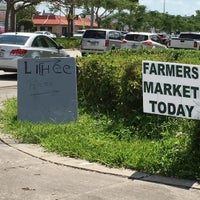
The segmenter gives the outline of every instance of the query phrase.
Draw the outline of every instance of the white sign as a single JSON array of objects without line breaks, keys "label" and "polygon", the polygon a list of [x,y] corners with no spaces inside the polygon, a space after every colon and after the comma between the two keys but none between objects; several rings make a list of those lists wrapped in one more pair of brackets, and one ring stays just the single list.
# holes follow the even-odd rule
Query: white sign
[{"label": "white sign", "polygon": [[65,123],[77,120],[77,90],[76,69],[76,65],[75,58],[56,58],[34,59],[20,59],[18,62],[18,120],[29,121],[39,123],[43,122],[52,123]]},{"label": "white sign", "polygon": [[176,63],[161,62],[147,61],[143,61],[142,64],[143,78],[142,82],[143,86],[143,112],[149,113],[163,115],[193,119],[200,119],[200,66]]}]

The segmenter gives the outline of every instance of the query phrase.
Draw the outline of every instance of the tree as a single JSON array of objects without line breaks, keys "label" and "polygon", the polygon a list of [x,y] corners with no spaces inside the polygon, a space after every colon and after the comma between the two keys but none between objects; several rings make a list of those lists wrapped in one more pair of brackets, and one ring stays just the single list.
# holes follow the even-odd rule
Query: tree
[{"label": "tree", "polygon": [[22,19],[18,21],[18,27],[21,28],[23,27],[23,30],[26,31],[31,31],[34,25],[32,20],[28,19]]},{"label": "tree", "polygon": [[22,11],[22,9],[17,12],[16,15],[16,29],[19,30],[20,30],[21,25],[22,26],[24,26],[25,30],[30,30],[32,29],[34,24],[33,23],[32,19],[33,15],[37,15],[40,13],[36,10],[35,6],[27,6],[29,7],[25,7]]},{"label": "tree", "polygon": [[67,19],[68,19],[68,31],[69,35],[72,35],[73,31],[73,21],[75,17],[74,14],[74,8],[76,7],[83,8],[83,15],[90,15],[91,17],[91,28],[93,27],[94,21],[96,21],[98,25],[99,29],[101,26],[102,20],[109,16],[118,10],[128,9],[131,5],[131,7],[135,7],[138,0],[61,0],[57,1],[49,0],[49,1],[53,6],[49,9],[52,10],[57,10],[58,12],[58,9],[63,13],[65,14]]},{"label": "tree", "polygon": [[126,9],[129,11],[127,18],[126,17],[126,22],[129,29],[129,31],[132,30],[137,30],[139,31],[144,23],[145,23],[146,9],[146,7],[145,6],[141,6],[137,4],[132,4],[134,3],[130,4],[129,8]]},{"label": "tree", "polygon": [[102,23],[104,27],[117,29],[118,30],[126,30],[130,31],[137,30],[137,31],[141,30],[143,25],[145,22],[146,11],[145,10],[145,6],[138,6],[140,5],[136,6],[129,11],[130,10],[120,10],[112,15],[106,18]]},{"label": "tree", "polygon": [[5,31],[8,31],[9,18],[10,18],[10,22],[11,28],[10,26],[11,31],[15,31],[16,29],[15,20],[16,12],[17,12],[22,9],[24,9],[24,8],[32,5],[36,5],[41,2],[43,1],[41,0],[23,0],[25,1],[17,0],[5,0],[7,4],[7,7],[5,21]]},{"label": "tree", "polygon": [[114,13],[104,19],[102,22],[103,25],[108,28],[114,28],[120,30],[127,30],[129,31],[134,30],[138,30],[144,22],[144,18],[146,14],[146,7],[144,6],[140,6],[137,2],[137,1],[132,0],[129,0],[125,1],[121,1],[121,3],[114,12]]},{"label": "tree", "polygon": [[[85,10],[85,13],[90,14],[92,19],[94,15],[96,21],[98,25],[98,27],[101,27],[101,24],[102,20],[111,15],[118,10],[128,9],[130,5],[135,6],[137,1],[133,0],[82,0],[83,2],[83,6]],[[93,20],[91,20],[92,22],[90,23],[93,23]]]}]

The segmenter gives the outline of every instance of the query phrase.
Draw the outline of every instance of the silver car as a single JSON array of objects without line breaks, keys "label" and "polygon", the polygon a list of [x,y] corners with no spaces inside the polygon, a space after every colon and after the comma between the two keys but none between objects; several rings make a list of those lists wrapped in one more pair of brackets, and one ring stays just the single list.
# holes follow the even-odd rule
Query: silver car
[{"label": "silver car", "polygon": [[58,44],[51,38],[45,35],[41,34],[32,33],[16,32],[11,32],[9,33],[4,33],[0,35],[0,70],[3,70],[9,72],[16,72],[17,70],[17,60],[23,58],[35,58],[39,59],[40,58],[61,57],[69,57],[69,55],[63,47]]},{"label": "silver car", "polygon": [[36,31],[35,33],[39,34],[43,34],[48,36],[54,39],[57,37],[56,35],[48,31]]},{"label": "silver car", "polygon": [[149,49],[162,48],[166,48],[166,47],[162,42],[160,38],[156,33],[140,32],[128,32],[125,37],[122,41],[122,43],[121,48],[136,49],[142,49],[140,48]]},{"label": "silver car", "polygon": [[86,30],[78,30],[74,32],[73,37],[82,37],[85,31]]},{"label": "silver car", "polygon": [[116,30],[102,29],[89,29],[85,31],[82,37],[81,44],[81,54],[84,55],[88,53],[102,53],[106,51],[117,49],[120,49],[121,47],[121,42],[122,36],[121,32]]}]

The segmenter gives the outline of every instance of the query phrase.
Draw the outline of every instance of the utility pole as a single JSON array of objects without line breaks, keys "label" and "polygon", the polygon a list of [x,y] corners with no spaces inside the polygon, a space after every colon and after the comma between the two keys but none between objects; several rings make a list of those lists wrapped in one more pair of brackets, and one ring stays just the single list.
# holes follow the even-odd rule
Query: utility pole
[{"label": "utility pole", "polygon": [[165,0],[163,0],[163,13],[165,13]]}]

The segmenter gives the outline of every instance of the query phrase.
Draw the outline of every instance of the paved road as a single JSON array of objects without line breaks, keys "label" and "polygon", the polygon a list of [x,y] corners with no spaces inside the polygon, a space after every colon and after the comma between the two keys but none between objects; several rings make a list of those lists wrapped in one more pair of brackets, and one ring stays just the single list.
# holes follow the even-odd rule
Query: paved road
[{"label": "paved road", "polygon": [[67,49],[67,51],[71,57],[80,57],[81,56],[81,52],[77,49]]},{"label": "paved road", "polygon": [[[168,200],[193,200],[200,199],[200,184],[187,180],[181,180],[162,177],[139,173],[135,171],[119,169],[111,169],[95,163],[90,163],[83,160],[61,157],[55,154],[46,153],[41,147],[35,145],[19,143],[11,139],[5,134],[0,133],[0,200],[85,200]],[[0,101],[16,96],[16,91],[17,85],[16,78],[16,74],[12,74],[0,72]]]}]

